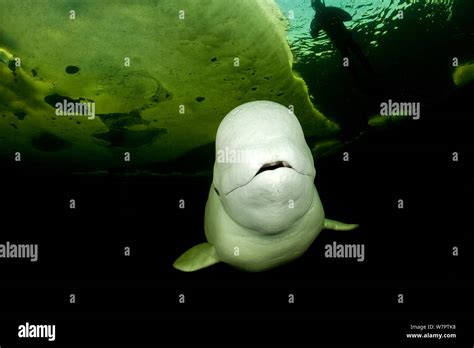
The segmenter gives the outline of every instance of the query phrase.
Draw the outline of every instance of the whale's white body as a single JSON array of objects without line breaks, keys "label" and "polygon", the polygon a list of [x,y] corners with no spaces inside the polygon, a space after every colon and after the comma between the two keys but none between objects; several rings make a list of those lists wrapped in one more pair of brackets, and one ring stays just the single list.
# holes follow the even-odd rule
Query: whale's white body
[{"label": "whale's white body", "polygon": [[338,229],[351,229],[357,227],[325,219],[324,210],[314,183],[316,173],[312,154],[306,143],[302,129],[296,117],[291,110],[279,104],[268,101],[258,101],[241,105],[230,112],[222,121],[217,132],[216,141],[216,160],[214,166],[214,174],[205,211],[205,232],[208,243],[199,244],[182,255],[174,264],[176,268],[185,271],[193,271],[222,261],[245,271],[263,271],[291,261],[300,256],[307,250],[323,228]]},{"label": "whale's white body", "polygon": [[238,224],[227,215],[212,185],[206,206],[205,217],[205,233],[208,242],[215,247],[216,253],[219,260],[235,267],[249,271],[261,271],[272,268],[291,261],[302,255],[314,241],[324,226],[324,211],[316,189],[312,189],[313,199],[311,205],[307,212],[289,228],[277,234],[271,235],[264,235]]}]

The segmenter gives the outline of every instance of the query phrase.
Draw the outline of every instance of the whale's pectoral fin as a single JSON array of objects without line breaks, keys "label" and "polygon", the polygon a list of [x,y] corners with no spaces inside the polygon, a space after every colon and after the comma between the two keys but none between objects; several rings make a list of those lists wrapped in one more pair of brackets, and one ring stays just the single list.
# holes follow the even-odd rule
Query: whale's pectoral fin
[{"label": "whale's pectoral fin", "polygon": [[214,246],[208,243],[202,243],[195,246],[188,250],[184,253],[174,262],[173,267],[179,270],[186,272],[191,272],[210,266],[219,262]]},{"label": "whale's pectoral fin", "polygon": [[348,224],[334,220],[329,219],[325,219],[324,222],[324,229],[336,230],[341,231],[346,231],[354,229],[360,226],[357,224]]}]

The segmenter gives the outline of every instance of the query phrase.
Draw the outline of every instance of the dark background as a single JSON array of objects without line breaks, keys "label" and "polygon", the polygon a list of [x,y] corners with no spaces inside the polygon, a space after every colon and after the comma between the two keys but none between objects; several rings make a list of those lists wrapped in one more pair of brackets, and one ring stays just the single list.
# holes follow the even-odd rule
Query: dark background
[{"label": "dark background", "polygon": [[[244,273],[222,263],[194,273],[182,273],[172,268],[173,261],[188,248],[205,240],[203,228],[204,208],[212,177],[208,175],[155,176],[114,173],[95,175],[74,175],[43,168],[32,169],[23,163],[2,163],[2,187],[0,196],[1,226],[1,243],[39,243],[39,261],[33,264],[27,260],[2,260],[0,266],[0,346],[7,347],[15,343],[38,345],[42,341],[17,339],[18,325],[26,323],[56,324],[56,343],[185,343],[189,344],[208,343],[379,343],[472,344],[474,337],[473,224],[474,202],[472,84],[455,92],[422,115],[420,120],[407,122],[388,131],[369,131],[339,152],[316,161],[316,183],[327,217],[360,224],[360,228],[349,232],[323,231],[305,255],[291,264],[263,273]],[[456,324],[457,339],[407,341],[410,324]],[[324,245],[331,242],[365,244],[366,260],[358,263],[355,259],[325,259]],[[342,162],[342,151],[350,152],[350,162]],[[131,246],[131,257],[123,256],[124,246]],[[186,304],[177,303],[180,292],[186,295]],[[459,151],[459,162],[452,162],[452,151]],[[70,198],[76,199],[77,209],[69,210]],[[69,304],[69,293],[75,293],[77,304]],[[404,199],[404,210],[397,209],[397,199]],[[452,256],[452,246],[459,246],[459,257]],[[295,304],[288,304],[288,293],[295,294]],[[404,293],[405,303],[397,304],[398,293]],[[185,199],[186,209],[179,209],[179,199]]]},{"label": "dark background", "polygon": [[[285,266],[263,273],[244,273],[222,263],[194,273],[183,273],[173,269],[172,262],[191,246],[205,241],[203,225],[205,203],[212,178],[213,143],[197,149],[175,161],[146,168],[149,172],[170,173],[176,169],[181,175],[144,175],[129,166],[100,174],[72,174],[55,167],[29,167],[27,158],[20,163],[1,161],[0,215],[0,243],[39,243],[39,261],[33,264],[27,260],[0,260],[0,348],[31,344],[37,347],[46,340],[17,339],[18,326],[27,322],[38,324],[56,324],[56,345],[91,344],[135,345],[141,343],[227,344],[232,343],[304,344],[337,343],[354,345],[358,343],[417,344],[473,347],[474,341],[474,230],[473,226],[474,200],[473,84],[457,89],[451,83],[452,56],[466,63],[473,55],[472,1],[455,1],[452,21],[445,23],[445,13],[437,13],[422,1],[410,7],[403,22],[386,23],[389,31],[377,49],[368,49],[370,37],[363,32],[353,34],[374,66],[376,74],[356,85],[348,72],[340,68],[340,56],[336,54],[324,59],[315,54],[295,62],[295,68],[305,80],[318,109],[343,125],[343,138],[352,142],[329,156],[316,160],[316,184],[328,218],[360,224],[360,229],[346,232],[323,231],[303,257]],[[380,102],[389,100],[422,103],[421,118],[384,131],[363,130],[367,117],[380,113]],[[334,242],[365,244],[366,260],[324,258],[324,245]],[[456,333],[457,339],[406,339],[412,325],[456,324],[456,331],[435,330],[431,333]],[[76,199],[77,209],[69,210],[70,198]],[[131,257],[124,257],[124,246],[131,246]],[[179,293],[186,295],[186,304],[178,304]],[[397,199],[404,199],[404,210],[397,209]],[[459,162],[452,162],[453,151],[459,152]],[[70,293],[76,294],[76,304],[69,304]],[[289,293],[295,294],[295,304],[288,304]],[[350,162],[343,162],[343,151],[349,152]],[[452,256],[453,246],[459,247],[459,257]],[[398,294],[404,294],[404,304],[397,304]],[[179,209],[179,199],[185,199],[185,210]],[[431,10],[432,21],[423,19]],[[365,134],[352,141],[361,130]]]}]

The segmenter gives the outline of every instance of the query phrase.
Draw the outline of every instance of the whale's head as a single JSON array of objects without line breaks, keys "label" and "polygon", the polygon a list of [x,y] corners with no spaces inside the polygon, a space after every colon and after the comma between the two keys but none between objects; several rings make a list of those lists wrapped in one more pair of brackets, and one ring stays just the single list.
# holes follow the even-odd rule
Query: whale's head
[{"label": "whale's head", "polygon": [[289,228],[310,209],[314,195],[314,179],[316,174],[312,154],[305,140],[303,131],[298,120],[290,109],[271,101],[257,101],[244,104],[232,110],[222,121],[218,129],[216,139],[216,157],[214,168],[213,186],[226,213],[238,224],[264,234],[276,234]]}]

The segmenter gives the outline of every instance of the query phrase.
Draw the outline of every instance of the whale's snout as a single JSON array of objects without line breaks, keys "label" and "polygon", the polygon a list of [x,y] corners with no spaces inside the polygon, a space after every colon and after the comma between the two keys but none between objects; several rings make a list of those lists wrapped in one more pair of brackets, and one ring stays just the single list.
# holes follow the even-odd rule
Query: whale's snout
[{"label": "whale's snout", "polygon": [[255,175],[256,176],[266,171],[273,170],[280,168],[294,168],[286,161],[277,161],[268,163],[262,165],[258,171]]},{"label": "whale's snout", "polygon": [[259,101],[244,104],[231,111],[220,124],[216,138],[216,158],[214,169],[213,185],[220,194],[219,199],[227,214],[240,225],[264,234],[274,234],[286,230],[306,213],[311,206],[315,189],[313,181],[316,173],[311,151],[306,143],[303,131],[296,117],[288,108],[273,102]]}]

